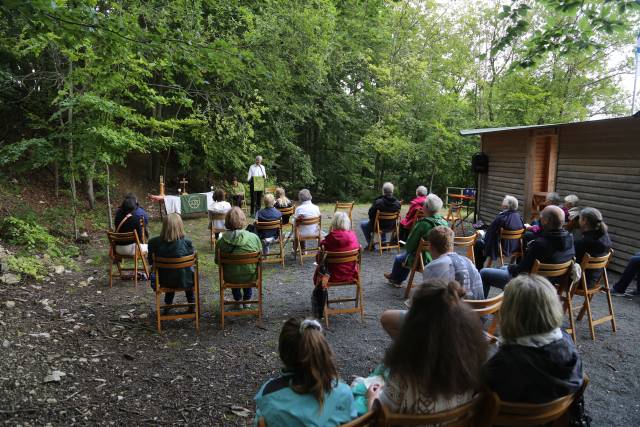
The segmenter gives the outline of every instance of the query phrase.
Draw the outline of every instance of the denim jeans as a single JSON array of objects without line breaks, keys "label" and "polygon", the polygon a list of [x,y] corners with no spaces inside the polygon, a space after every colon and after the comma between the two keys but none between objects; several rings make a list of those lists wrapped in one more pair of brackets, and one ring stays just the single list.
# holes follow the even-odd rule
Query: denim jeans
[{"label": "denim jeans", "polygon": [[[360,222],[360,227],[363,233],[368,247],[370,243],[372,238],[373,229],[373,225],[370,220],[365,220]],[[382,233],[382,241],[386,243],[387,234],[388,233]]]},{"label": "denim jeans", "polygon": [[640,290],[640,251],[634,255],[634,256],[630,258],[629,262],[624,271],[622,275],[618,281],[614,286],[614,290],[621,292],[625,292],[631,282],[635,277],[637,289]]},{"label": "denim jeans", "polygon": [[395,256],[391,274],[391,278],[394,282],[401,283],[407,278],[411,270],[403,265],[409,255],[407,253],[403,253]]},{"label": "denim jeans", "polygon": [[250,300],[252,296],[252,289],[254,288],[232,288],[232,294],[235,301],[246,300]]},{"label": "denim jeans", "polygon": [[491,286],[499,288],[503,290],[505,286],[512,278],[507,266],[503,266],[500,268],[485,268],[480,271],[482,281],[484,290],[484,297],[487,298]]}]

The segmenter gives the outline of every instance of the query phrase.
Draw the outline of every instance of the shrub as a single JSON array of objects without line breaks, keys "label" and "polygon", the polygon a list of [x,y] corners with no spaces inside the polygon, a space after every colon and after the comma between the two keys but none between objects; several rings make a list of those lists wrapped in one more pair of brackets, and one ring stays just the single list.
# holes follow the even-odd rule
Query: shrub
[{"label": "shrub", "polygon": [[13,255],[6,258],[7,265],[10,270],[18,273],[27,275],[39,280],[43,279],[47,273],[47,269],[41,259],[32,256]]}]

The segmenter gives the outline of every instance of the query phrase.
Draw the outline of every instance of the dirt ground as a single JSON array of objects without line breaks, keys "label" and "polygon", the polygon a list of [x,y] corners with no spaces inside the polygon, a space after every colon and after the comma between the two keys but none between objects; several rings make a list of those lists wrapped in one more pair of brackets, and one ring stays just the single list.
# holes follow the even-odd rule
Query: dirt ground
[{"label": "dirt ground", "polygon": [[[193,322],[184,320],[163,323],[163,335],[156,334],[152,291],[142,283],[135,289],[132,281],[116,281],[110,290],[106,277],[106,242],[101,236],[79,261],[81,271],[53,275],[44,283],[24,283],[0,288],[0,421],[6,425],[246,425],[252,423],[254,410],[253,397],[260,385],[279,371],[280,365],[276,350],[280,326],[288,317],[310,315],[313,263],[310,259],[302,267],[289,256],[284,269],[277,265],[266,265],[264,275],[264,317],[262,326],[253,317],[229,319],[224,330],[218,328],[217,272],[209,249],[205,218],[186,220],[187,235],[193,239],[199,252],[203,315],[200,335],[195,334]],[[578,328],[578,343],[590,381],[586,394],[586,405],[595,426],[640,426],[640,364],[636,363],[640,350],[640,335],[636,329],[640,298],[615,298],[614,304],[619,332],[613,334],[608,324],[597,327],[595,343],[591,341],[585,321]],[[348,381],[353,375],[365,375],[379,363],[390,341],[379,327],[379,316],[384,309],[402,306],[402,291],[386,285],[382,273],[390,268],[394,254],[364,253],[362,271],[366,315],[362,324],[357,315],[332,316],[327,336],[335,352],[342,377]],[[600,296],[595,303],[596,312],[603,312],[605,299]],[[325,230],[332,209],[323,206]],[[356,223],[365,216],[365,210],[359,207],[355,212]]]}]

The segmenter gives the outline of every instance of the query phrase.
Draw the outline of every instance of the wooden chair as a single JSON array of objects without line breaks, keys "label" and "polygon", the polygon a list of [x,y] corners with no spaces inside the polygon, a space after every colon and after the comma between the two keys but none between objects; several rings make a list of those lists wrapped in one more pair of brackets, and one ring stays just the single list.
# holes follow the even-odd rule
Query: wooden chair
[{"label": "wooden chair", "polygon": [[454,248],[466,248],[466,256],[475,264],[474,246],[477,238],[477,233],[472,234],[474,235],[468,236],[454,236]]},{"label": "wooden chair", "polygon": [[546,205],[546,200],[547,192],[534,192],[532,196],[531,213],[530,224],[538,218],[541,211]]},{"label": "wooden chair", "polygon": [[569,426],[569,409],[575,401],[581,398],[589,382],[589,378],[585,375],[583,378],[583,383],[580,389],[574,393],[546,403],[539,404],[521,403],[501,401],[499,397],[494,393],[494,400],[498,410],[497,415],[494,417],[493,424],[501,426],[518,426],[518,427],[550,425],[555,426]]},{"label": "wooden chair", "polygon": [[[155,274],[155,280],[154,284],[156,308],[156,324],[158,332],[161,333],[161,320],[172,320],[182,318],[191,318],[195,319],[196,330],[199,334],[200,329],[199,325],[200,315],[199,280],[199,274],[197,254],[194,254],[178,258],[165,258],[153,256],[153,270]],[[173,304],[161,305],[161,298],[162,294],[170,292],[181,292],[185,290],[184,288],[173,288],[166,286],[168,284],[161,285],[160,270],[169,270],[182,269],[184,268],[192,268],[194,276],[194,287],[193,287],[195,299],[194,303]],[[193,313],[188,313],[164,315],[160,311],[165,308],[176,308],[178,307],[193,307]]]},{"label": "wooden chair", "polygon": [[512,260],[522,258],[524,253],[524,244],[523,237],[526,230],[525,229],[513,230],[507,230],[503,228],[500,228],[499,251],[501,267],[504,265],[504,257],[503,253],[502,248],[503,241],[518,240],[520,249],[511,253],[511,257],[509,263]]},{"label": "wooden chair", "polygon": [[287,208],[277,208],[281,213],[283,217],[287,216],[288,221],[282,223],[282,231],[284,232],[285,228],[289,230],[289,234],[288,234],[284,243],[285,247],[291,237],[293,233],[293,225],[291,221],[291,218],[295,212],[295,205]]},{"label": "wooden chair", "polygon": [[142,244],[146,244],[148,240],[147,236],[147,232],[145,224],[144,219],[142,216],[140,219],[141,239],[140,238]]},{"label": "wooden chair", "polygon": [[352,211],[354,206],[354,202],[336,202],[334,210],[334,214],[338,211],[344,211],[348,216],[351,223],[351,227],[353,230]]},{"label": "wooden chair", "polygon": [[[329,323],[329,315],[352,313],[360,313],[361,321],[363,320],[364,310],[362,287],[360,279],[361,259],[361,248],[348,251],[337,252],[327,251],[322,251],[326,255],[325,264],[356,263],[358,272],[354,280],[345,282],[334,282],[329,279],[327,292],[331,288],[336,287],[351,286],[355,286],[355,296],[352,298],[344,298],[330,299],[328,296],[325,303],[324,312],[325,325],[328,329]],[[343,303],[345,302],[354,302],[354,307],[342,308],[330,308],[329,305],[336,303]]]},{"label": "wooden chair", "polygon": [[[582,275],[580,282],[580,286],[574,290],[574,295],[578,295],[583,297],[584,301],[577,318],[578,321],[582,320],[586,311],[587,314],[591,337],[595,342],[595,333],[594,326],[610,321],[614,334],[616,331],[616,325],[607,272],[607,267],[613,255],[612,249],[606,256],[598,257],[593,257],[586,253],[581,263]],[[610,314],[594,320],[591,306],[591,301],[594,296],[599,293],[603,293],[607,296],[608,312]],[[587,279],[586,275],[589,270],[595,272],[599,270],[603,273],[592,289],[588,288]]]},{"label": "wooden chair", "polygon": [[[219,268],[220,298],[220,329],[224,328],[224,316],[257,315],[259,323],[262,318],[262,303],[263,299],[262,290],[262,255],[260,252],[242,253],[221,253],[218,248],[216,255],[218,260]],[[233,283],[225,281],[224,276],[224,267],[232,265],[249,265],[256,264],[256,280],[248,283]],[[258,299],[244,300],[238,301],[225,299],[225,290],[234,289],[253,288],[257,288]],[[225,311],[226,305],[239,305],[241,304],[257,304],[257,309],[244,310],[238,311]]]},{"label": "wooden chair", "polygon": [[[303,266],[303,258],[308,257],[315,257],[319,251],[322,238],[321,216],[318,217],[298,218],[295,221],[294,231],[296,248],[294,249],[300,257],[300,265]],[[309,226],[311,225],[317,225],[317,232],[316,234],[304,236],[300,235],[300,231],[299,227],[304,226]],[[316,241],[317,247],[313,249],[309,250],[305,247],[303,251],[301,242],[306,242],[308,241]]]},{"label": "wooden chair", "polygon": [[263,239],[262,241],[263,247],[270,245],[270,243],[277,243],[279,247],[279,251],[275,254],[270,252],[265,255],[263,251],[262,262],[267,263],[273,262],[280,263],[283,268],[284,266],[284,250],[282,225],[281,221],[279,219],[272,221],[262,221],[264,222],[256,221],[254,224],[258,233],[273,230],[278,230],[277,237],[269,239]]},{"label": "wooden chair", "polygon": [[411,267],[410,273],[405,291],[404,298],[409,298],[411,287],[412,289],[414,277],[416,272],[422,273],[424,270],[424,260],[422,254],[429,249],[428,242],[423,239],[421,239],[415,254],[414,259],[413,265]]},{"label": "wooden chair", "polygon": [[213,252],[215,252],[216,245],[217,241],[216,234],[225,232],[227,228],[215,228],[215,221],[223,220],[224,221],[226,217],[226,213],[215,213],[209,212],[210,232],[210,247]]},{"label": "wooden chair", "polygon": [[[110,244],[109,253],[110,262],[109,275],[109,287],[111,288],[114,275],[113,268],[115,263],[118,272],[116,276],[122,278],[125,271],[133,271],[134,284],[137,288],[138,278],[138,264],[141,260],[143,271],[147,276],[147,281],[149,277],[149,269],[146,257],[146,253],[143,253],[140,241],[136,229],[130,232],[118,233],[107,231],[107,236]],[[131,244],[132,240],[135,244],[135,248],[134,255],[124,255],[116,253],[116,246],[121,245],[126,245]],[[133,268],[126,268],[122,265],[126,259],[132,259],[134,264]]]},{"label": "wooden chair", "polygon": [[[369,250],[372,251],[376,241],[376,237],[378,238],[379,248],[379,252],[382,256],[383,251],[386,250],[396,249],[400,251],[399,235],[400,237],[399,228],[400,211],[394,212],[385,212],[377,211],[374,223],[373,235],[369,246]],[[393,226],[387,229],[383,229],[380,225],[382,221],[388,222],[393,221],[394,222]],[[391,233],[391,239],[387,242],[382,242],[383,233]],[[395,243],[392,242],[395,235]]]},{"label": "wooden chair", "polygon": [[265,196],[267,194],[275,194],[276,188],[277,187],[265,187],[264,192]]},{"label": "wooden chair", "polygon": [[457,225],[459,224],[461,226],[462,234],[463,236],[466,232],[465,225],[464,221],[462,217],[462,210],[463,206],[462,201],[458,203],[450,203],[447,215],[445,219],[451,224],[450,226],[454,233]]},{"label": "wooden chair", "polygon": [[[378,414],[372,411],[369,411],[363,415],[347,423],[340,425],[340,427],[365,427],[369,426],[373,427],[375,425],[373,422]],[[260,417],[258,421],[258,427],[268,427],[263,417]]]},{"label": "wooden chair", "polygon": [[497,342],[497,338],[494,336],[498,324],[499,314],[505,294],[501,293],[498,295],[489,299],[477,300],[465,300],[466,303],[470,305],[474,312],[475,312],[481,317],[489,315],[493,315],[492,321],[486,329],[485,334],[490,342],[493,343]]},{"label": "wooden chair", "polygon": [[530,273],[533,274],[537,274],[549,278],[559,278],[559,283],[554,285],[563,304],[563,310],[569,314],[570,329],[566,331],[571,334],[575,343],[576,340],[575,324],[574,322],[573,315],[572,296],[574,292],[570,277],[572,268],[575,261],[576,260],[572,259],[564,263],[556,264],[547,264],[541,263],[537,260],[535,261]]},{"label": "wooden chair", "polygon": [[[478,393],[469,402],[452,409],[446,410],[431,414],[425,415],[420,415],[391,413],[388,408],[381,404],[379,400],[375,400],[372,408],[373,412],[379,414],[376,418],[376,427],[437,425],[444,427],[467,427],[476,425],[477,418],[487,410],[482,409],[487,400],[485,393]],[[493,414],[484,416],[488,418],[493,418]]]},{"label": "wooden chair", "polygon": [[245,214],[246,217],[249,217],[249,208],[247,205],[246,200],[244,197],[241,202],[241,208]]}]

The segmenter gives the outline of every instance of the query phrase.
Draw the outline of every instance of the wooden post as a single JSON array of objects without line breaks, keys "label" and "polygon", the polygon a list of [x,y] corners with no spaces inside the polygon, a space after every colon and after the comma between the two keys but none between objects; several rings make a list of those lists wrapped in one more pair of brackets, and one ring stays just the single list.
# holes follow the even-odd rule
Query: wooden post
[{"label": "wooden post", "polygon": [[165,187],[163,175],[160,175],[159,190],[159,194],[160,196],[164,196],[165,194]]}]

